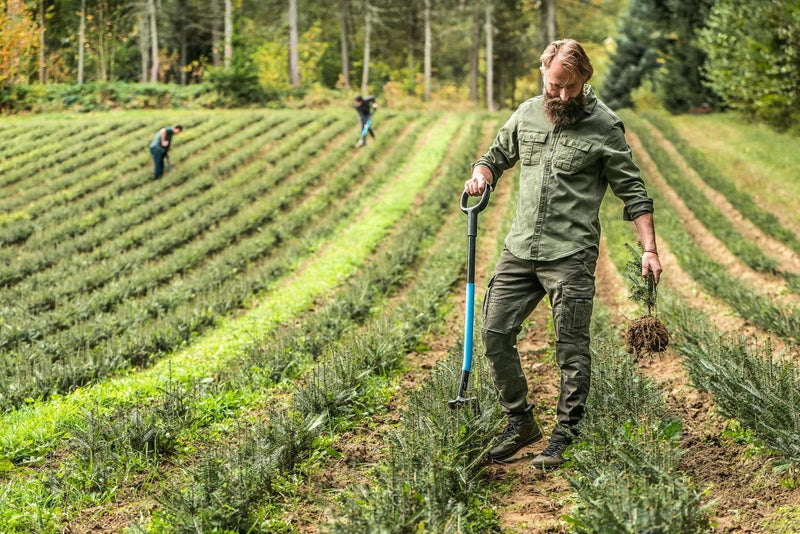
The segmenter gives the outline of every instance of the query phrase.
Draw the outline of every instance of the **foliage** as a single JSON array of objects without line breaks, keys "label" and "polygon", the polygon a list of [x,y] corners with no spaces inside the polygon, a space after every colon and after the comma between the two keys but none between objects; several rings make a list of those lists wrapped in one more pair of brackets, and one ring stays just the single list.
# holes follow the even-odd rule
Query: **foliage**
[{"label": "foliage", "polygon": [[800,94],[797,90],[797,81],[800,77],[800,7],[796,2],[747,0],[718,0],[709,14],[706,28],[700,33],[699,43],[709,54],[704,66],[709,86],[723,98],[726,104],[781,128],[796,127],[800,113]]},{"label": "foliage", "polygon": [[277,97],[277,93],[265,90],[260,83],[253,65],[248,62],[236,61],[230,69],[218,68],[208,68],[208,81],[225,100],[226,106],[232,107],[263,103]]},{"label": "foliage", "polygon": [[632,107],[631,92],[642,85],[651,84],[667,109],[673,112],[685,112],[704,103],[715,103],[717,98],[704,85],[700,70],[705,54],[694,42],[696,32],[703,24],[705,15],[711,4],[711,0],[670,0],[666,1],[646,0],[632,0],[627,13],[620,22],[621,34],[618,39],[616,51],[611,60],[611,66],[604,81],[604,98],[612,108]]},{"label": "foliage", "polygon": [[[251,77],[257,75],[257,80],[263,91],[269,94],[278,94],[287,92],[291,89],[287,67],[288,61],[288,48],[283,40],[265,40],[251,55],[252,65],[247,69]],[[322,31],[320,23],[314,23],[299,39],[300,80],[306,87],[320,81],[320,66],[329,44],[322,39]]]},{"label": "foliage", "polygon": [[214,86],[208,84],[183,86],[171,84],[144,84],[121,82],[91,82],[80,85],[74,84],[16,85],[3,93],[5,111],[14,113],[23,111],[40,112],[69,111],[86,112],[119,109],[154,109],[214,107],[225,104],[214,92]]},{"label": "foliage", "polygon": [[660,390],[654,382],[642,375],[631,356],[621,350],[601,307],[592,322],[592,387],[587,401],[586,414],[580,425],[581,439],[571,450],[571,464],[576,473],[566,476],[581,498],[576,508],[566,519],[579,532],[701,532],[707,528],[706,510],[701,504],[701,496],[687,476],[681,473],[679,467],[681,422],[667,412]]},{"label": "foliage", "polygon": [[648,315],[652,314],[656,308],[657,300],[657,289],[651,272],[647,277],[643,278],[641,274],[642,271],[641,258],[644,247],[638,242],[638,249],[628,243],[624,244],[629,252],[630,260],[626,263],[625,276],[627,282],[630,300],[638,304],[646,307]]},{"label": "foliage", "polygon": [[671,301],[667,312],[678,327],[680,335],[677,349],[684,357],[683,361],[694,383],[701,389],[711,393],[724,416],[736,419],[770,447],[796,464],[800,461],[800,370],[794,361],[784,359],[783,355],[775,353],[769,342],[758,342],[739,334],[732,333],[720,334],[699,310]]},{"label": "foliage", "polygon": [[0,3],[0,109],[6,108],[10,97],[8,92],[12,86],[21,81],[20,76],[27,73],[27,69],[36,51],[39,30],[38,25],[33,21],[24,0],[5,0]]}]

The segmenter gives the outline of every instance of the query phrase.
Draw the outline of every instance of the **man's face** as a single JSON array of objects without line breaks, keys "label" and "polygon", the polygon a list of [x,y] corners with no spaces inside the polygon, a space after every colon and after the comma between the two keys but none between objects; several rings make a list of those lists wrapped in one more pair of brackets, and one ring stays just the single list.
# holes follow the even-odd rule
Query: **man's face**
[{"label": "man's face", "polygon": [[560,57],[555,57],[547,70],[542,67],[542,72],[544,84],[543,93],[544,110],[547,117],[555,126],[567,126],[573,124],[582,118],[585,100],[583,90],[585,81],[574,74],[564,69]]}]

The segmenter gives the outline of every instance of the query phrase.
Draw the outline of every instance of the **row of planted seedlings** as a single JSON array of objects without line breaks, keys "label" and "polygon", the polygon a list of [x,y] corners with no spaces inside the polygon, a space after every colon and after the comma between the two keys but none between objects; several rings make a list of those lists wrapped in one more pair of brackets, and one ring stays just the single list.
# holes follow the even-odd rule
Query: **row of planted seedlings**
[{"label": "row of planted seedlings", "polygon": [[[114,130],[125,124],[109,116],[91,120],[87,117],[80,119],[58,119],[51,116],[48,120],[31,116],[25,122],[21,121],[17,123],[19,129],[8,134],[2,134],[4,152],[8,156],[0,164],[0,168],[4,173],[35,162],[39,158],[56,156],[57,152],[63,150],[74,154],[75,147],[64,143],[64,134],[79,136],[85,141],[87,137],[80,135],[90,129],[96,135],[100,132]],[[15,189],[19,187],[15,178],[8,179],[5,174],[0,182],[0,188],[4,189],[8,187]],[[61,157],[55,157],[53,161],[58,161]]]},{"label": "row of planted seedlings", "polygon": [[725,175],[699,150],[687,142],[679,133],[668,117],[664,113],[647,112],[640,115],[652,123],[673,145],[682,156],[708,185],[726,197],[729,203],[766,234],[784,244],[795,252],[800,254],[800,241],[792,230],[784,226],[776,216],[760,206],[755,202],[752,196],[738,187],[735,182]]},{"label": "row of planted seedlings", "polygon": [[[213,171],[220,177],[217,184],[173,208],[125,232],[95,248],[81,259],[62,266],[56,273],[48,273],[48,277],[33,276],[13,288],[9,300],[32,312],[50,309],[50,303],[98,290],[113,282],[133,289],[111,289],[117,302],[151,289],[170,279],[176,273],[185,272],[212,254],[230,245],[274,216],[274,211],[268,211],[265,217],[238,222],[255,205],[267,208],[260,200],[271,189],[291,185],[294,180],[292,173],[299,165],[301,156],[282,157],[283,142],[269,153],[242,166],[237,165],[238,157],[233,160],[224,159]],[[308,158],[320,151],[346,127],[343,123],[337,123],[320,131],[312,130],[298,139],[286,139],[292,145],[305,140],[306,135],[315,135],[321,145],[305,154]],[[113,303],[92,294],[92,310],[81,309],[83,315],[112,309]],[[281,195],[272,197],[286,204],[290,201],[283,190]],[[36,289],[52,283],[51,290],[45,293]],[[80,310],[82,305],[74,300],[70,303]],[[177,261],[171,256],[184,256]]]},{"label": "row of planted seedlings", "polygon": [[[142,152],[142,145],[146,144],[146,139],[152,132],[152,128],[144,118],[120,124],[115,129],[105,125],[97,132],[86,130],[90,135],[84,139],[74,139],[74,143],[83,143],[83,150],[67,158],[32,172],[24,167],[14,167],[21,177],[15,189],[10,188],[0,205],[0,211],[7,212],[22,207],[29,216],[35,216],[35,210],[31,207],[37,202],[43,202],[44,198],[81,182],[92,168],[99,169],[98,162],[108,155],[121,153],[128,155]],[[191,126],[197,125],[191,120]],[[66,140],[62,136],[61,143]],[[83,172],[76,172],[79,168]]]},{"label": "row of planted seedlings", "polygon": [[730,219],[712,203],[708,199],[705,195],[681,170],[650,129],[650,125],[636,114],[628,113],[623,115],[631,130],[639,137],[644,148],[658,167],[660,174],[703,225],[715,236],[735,255],[749,267],[757,271],[772,273],[777,272],[777,261],[764,253],[758,245],[744,237],[734,226]]},{"label": "row of planted seedlings", "polygon": [[[407,405],[398,425],[384,433],[385,453],[377,464],[369,467],[356,478],[368,480],[334,496],[336,503],[326,528],[333,532],[498,532],[501,526],[490,502],[495,489],[484,477],[484,459],[502,422],[486,360],[481,355],[480,327],[475,325],[473,344],[475,353],[467,396],[476,400],[454,411],[447,402],[457,395],[463,351],[463,340],[455,339],[446,359],[437,363],[419,388],[407,394]],[[482,216],[483,220],[500,219],[498,250],[494,251],[495,257],[501,252],[505,233],[510,227],[518,194],[518,182],[510,176],[505,186],[513,190],[505,207],[493,200]],[[465,220],[451,231],[448,245],[449,269],[463,272],[465,261]],[[441,330],[433,330],[432,335],[441,335]]]},{"label": "row of planted seedlings", "polygon": [[[710,202],[702,191],[686,177],[657,139],[651,128],[655,128],[637,115],[633,115],[633,129],[639,137],[644,147],[657,165],[662,175],[696,216],[728,249],[748,266],[756,271],[777,274],[783,278],[792,292],[800,294],[800,273],[786,271],[778,269],[778,262],[763,251],[757,244],[741,235],[727,216]],[[778,227],[788,231],[778,223]],[[753,209],[750,216],[754,215]],[[784,232],[782,237],[787,237]]]},{"label": "row of planted seedlings", "polygon": [[[287,378],[296,376],[351,324],[365,319],[373,306],[408,279],[410,266],[425,248],[419,244],[437,228],[434,217],[444,209],[440,201],[425,204],[422,209],[424,218],[409,217],[389,246],[363,271],[354,273],[351,282],[334,294],[328,304],[276,337],[269,324],[263,325],[257,337],[244,344],[239,354],[226,367],[227,371],[215,372],[220,381],[200,380],[201,389],[182,383],[179,395],[175,387],[162,388],[171,392],[167,399],[193,397],[176,416],[163,408],[164,402],[156,402],[152,410],[146,403],[132,399],[117,407],[109,421],[116,421],[116,427],[97,428],[97,411],[113,411],[98,404],[92,416],[72,418],[72,425],[100,434],[91,439],[82,437],[75,460],[82,463],[68,469],[70,476],[62,475],[61,480],[77,481],[74,476],[94,473],[92,466],[97,466],[97,472],[83,481],[90,485],[99,480],[107,480],[105,499],[113,498],[113,489],[124,483],[125,475],[142,467],[138,462],[142,454],[123,452],[134,443],[141,447],[148,443],[153,462],[157,462],[158,441],[165,440],[165,455],[176,452],[175,439],[202,442],[209,438],[186,433],[198,427],[236,415],[236,408],[244,403],[263,402],[264,389]],[[14,486],[15,499],[4,503],[16,510],[25,506],[26,498],[35,498],[46,481],[34,478]],[[399,202],[399,197],[368,219],[362,221],[363,230],[355,229],[357,234],[376,244],[380,241],[368,235],[383,225],[373,219],[380,218]],[[59,496],[70,490],[63,488],[48,498],[49,510],[39,516],[41,520],[55,525],[66,511],[58,509]],[[422,151],[438,153],[432,160],[440,159],[454,130],[452,124],[435,147]],[[92,490],[78,484],[71,488],[77,501]],[[124,427],[139,429],[139,421],[146,421],[137,439],[130,438],[130,432],[119,432]],[[8,529],[22,530],[31,522],[8,523],[11,513],[4,518]],[[189,458],[195,454],[195,445],[183,443],[179,450]],[[395,187],[398,197],[420,189],[421,182],[409,191],[400,184]],[[352,236],[345,236],[343,245],[352,250]],[[319,280],[319,273],[309,273],[311,280]],[[430,163],[419,172],[431,172]],[[310,281],[299,280],[299,285],[308,286]],[[93,485],[96,494],[104,491]],[[335,272],[332,277],[334,284],[338,277]],[[291,348],[280,340],[293,343]],[[283,310],[287,303],[277,303]],[[73,435],[85,436],[86,432],[79,432]],[[134,413],[136,424],[129,420]],[[403,202],[410,207],[411,198]],[[82,446],[95,443],[95,448]],[[206,374],[193,374],[197,378]]]},{"label": "row of planted seedlings", "polygon": [[[301,311],[313,304],[313,299],[357,266],[367,249],[406,204],[406,199],[398,196],[397,189],[404,183],[421,179],[419,175],[435,163],[437,146],[415,150],[423,124],[417,123],[397,140],[387,139],[396,149],[377,159],[368,151],[363,151],[339,172],[327,178],[324,190],[303,202],[302,208],[284,219],[285,224],[270,231],[260,232],[232,247],[231,254],[217,258],[196,277],[221,276],[221,283],[199,297],[206,306],[200,318],[217,311],[237,310],[247,303],[249,310],[247,314],[220,320],[215,328],[190,345],[145,371],[106,380],[47,401],[41,400],[1,416],[6,432],[0,435],[0,456],[22,463],[44,456],[58,440],[63,425],[72,420],[81,409],[96,405],[99,398],[105,399],[105,405],[128,405],[134,394],[152,394],[172,376],[181,382],[206,377],[242,350],[250,333]],[[191,302],[153,326],[156,330],[163,321],[178,325],[199,316]],[[144,340],[130,338],[122,350],[133,344],[146,356],[154,359],[160,355],[159,346],[139,331]],[[431,136],[449,136],[453,126],[449,121],[429,129]],[[349,221],[366,206],[370,206],[370,216],[363,221]],[[257,259],[280,244],[280,254],[261,262]],[[397,186],[392,180],[405,165],[410,170],[401,175],[405,181]],[[285,280],[281,277],[296,271],[305,262],[303,273]],[[376,200],[375,195],[382,186],[389,191]],[[194,336],[191,332],[179,342],[186,342]],[[71,371],[66,366],[58,371],[66,375]],[[166,344],[177,349],[181,343]]]},{"label": "row of planted seedlings", "polygon": [[[797,478],[796,466],[800,459],[800,370],[796,362],[774,353],[770,341],[754,339],[737,332],[721,332],[713,326],[703,311],[670,293],[668,288],[659,292],[661,315],[668,319],[675,349],[682,357],[682,362],[697,389],[711,393],[718,409],[724,416],[734,419],[779,455],[778,465],[787,466],[794,465],[787,476]],[[682,250],[681,258],[688,249],[698,253],[690,247],[691,239],[686,233],[678,216],[670,210],[658,210],[658,232],[666,237],[673,250]],[[618,254],[615,260],[618,266],[622,263]],[[731,305],[740,301],[733,299]],[[797,338],[789,337],[796,342]]]},{"label": "row of planted seedlings", "polygon": [[50,142],[28,147],[29,151],[20,156],[5,162],[0,185],[6,194],[24,190],[23,180],[30,176],[36,176],[36,173],[51,166],[64,162],[73,157],[79,156],[93,138],[106,136],[110,138],[113,131],[119,129],[123,124],[117,123],[112,126],[100,123],[96,123],[80,128],[68,128],[75,142],[71,143],[64,143],[64,137],[53,138]]},{"label": "row of planted seedlings", "polygon": [[[580,427],[580,440],[572,447],[567,478],[579,497],[577,504],[566,518],[576,532],[704,532],[708,529],[708,507],[703,502],[703,493],[680,468],[682,423],[679,416],[667,409],[662,389],[638,369],[637,360],[641,355],[630,354],[602,304],[596,298],[591,329],[592,378],[586,413]],[[634,237],[630,224],[620,219],[621,206],[616,199],[606,198],[601,209],[601,220],[610,254],[617,268],[628,282],[629,297],[641,305],[647,300],[656,301],[652,288],[641,277],[641,259],[638,249],[627,244]],[[656,200],[657,214],[662,214],[661,205]]]},{"label": "row of planted seedlings", "polygon": [[[0,141],[3,147],[3,153],[6,159],[0,164],[0,171],[7,171],[22,162],[28,161],[30,152],[33,152],[32,147],[39,148],[49,144],[56,139],[64,141],[63,134],[73,135],[86,128],[86,123],[79,120],[60,119],[50,118],[43,120],[39,117],[33,118],[29,116],[25,119],[16,121],[12,123],[5,121],[0,129]],[[112,121],[108,121],[111,128],[115,127]]]},{"label": "row of planted seedlings", "polygon": [[[725,417],[735,420],[754,438],[768,447],[776,456],[775,463],[786,487],[796,487],[799,476],[797,466],[800,461],[800,372],[797,363],[775,354],[769,342],[751,338],[737,332],[722,332],[712,325],[705,312],[675,295],[668,286],[659,288],[659,317],[667,319],[671,336],[671,344],[682,357],[682,363],[696,388],[711,393],[717,410]],[[608,240],[612,259],[619,270],[625,269],[626,263],[622,234],[626,231],[604,205],[604,228],[608,227],[607,235],[617,236]],[[659,231],[667,224],[679,224],[679,219],[673,214],[659,210]],[[661,276],[669,277],[668,271]],[[665,232],[659,232],[663,239]]]},{"label": "row of planted seedlings", "polygon": [[673,250],[678,251],[676,258],[681,267],[709,293],[721,299],[738,315],[748,321],[785,339],[795,342],[800,341],[800,312],[794,307],[784,307],[768,299],[736,277],[729,273],[725,267],[708,256],[694,241],[686,229],[685,224],[656,185],[652,183],[647,192],[656,204],[656,218],[658,235],[663,236]]},{"label": "row of planted seedlings", "polygon": [[[91,210],[118,204],[128,190],[140,187],[152,181],[152,172],[147,173],[149,159],[142,148],[135,158],[123,153],[105,153],[96,164],[76,168],[73,173],[77,183],[102,184],[106,187],[90,186],[94,193],[77,197],[69,188],[45,197],[38,203],[23,210],[24,217],[0,229],[0,241],[4,244],[23,243],[22,251],[26,253],[55,246],[88,229],[95,223],[89,215]],[[214,137],[212,118],[203,128],[192,131],[188,127],[180,153],[188,154],[190,150],[197,152],[208,146]],[[41,172],[56,180],[61,174],[60,169],[53,167]],[[144,202],[147,198],[141,197],[138,202]],[[75,217],[75,213],[81,213],[83,217]],[[236,132],[231,126],[229,133]]]},{"label": "row of planted seedlings", "polygon": [[[31,234],[32,226],[29,220],[36,216],[31,213],[36,209],[36,200],[43,204],[41,197],[52,193],[58,189],[50,184],[80,174],[74,172],[73,162],[80,161],[85,165],[92,162],[106,154],[101,147],[124,129],[123,137],[130,135],[132,139],[138,128],[142,128],[143,124],[137,123],[124,128],[109,128],[109,124],[98,131],[89,130],[92,143],[87,140],[82,140],[88,147],[85,152],[94,153],[87,156],[83,152],[61,162],[53,161],[54,157],[44,158],[40,154],[35,162],[45,161],[43,168],[32,169],[29,165],[12,165],[10,171],[5,171],[3,175],[13,175],[14,181],[11,185],[4,187],[4,199],[0,204],[0,238],[4,245],[22,243]],[[49,149],[53,152],[58,152],[58,147]],[[10,257],[6,251],[2,258]]]},{"label": "row of planted seedlings", "polygon": [[721,332],[715,328],[700,310],[668,296],[661,309],[675,330],[674,343],[693,382],[698,389],[711,393],[719,411],[725,417],[734,419],[754,437],[768,447],[775,456],[774,464],[785,477],[786,488],[797,487],[800,482],[800,369],[797,362],[775,351],[769,341],[753,339],[737,332]]},{"label": "row of planted seedlings", "polygon": [[[18,343],[27,341],[72,327],[81,321],[100,313],[112,312],[117,304],[152,290],[171,279],[177,273],[184,272],[205,258],[201,250],[190,250],[190,257],[176,262],[172,256],[196,238],[206,239],[208,233],[219,233],[216,227],[265,193],[267,184],[276,185],[275,181],[262,179],[260,174],[268,169],[268,164],[280,158],[277,152],[273,158],[258,159],[242,169],[238,164],[249,155],[247,150],[242,150],[233,158],[225,158],[217,165],[215,174],[227,178],[209,189],[193,196],[171,210],[164,212],[136,228],[135,235],[123,234],[85,257],[61,264],[59,269],[48,271],[47,277],[33,276],[4,294],[3,299],[9,306],[5,319],[13,334],[0,338],[0,345],[9,348]],[[343,121],[317,133],[321,148],[346,127]],[[256,184],[258,194],[251,193],[244,179]],[[284,173],[276,176],[284,179],[293,168],[287,166]],[[210,253],[225,247],[226,243],[219,243]],[[234,233],[228,236],[233,243],[236,237]],[[316,150],[310,150],[306,155],[313,156]],[[249,149],[254,153],[258,146]]]},{"label": "row of planted seedlings", "polygon": [[[335,225],[391,175],[398,164],[406,157],[399,149],[413,147],[413,136],[407,136],[376,168],[358,189],[358,193],[339,206],[330,202],[358,184],[359,173],[374,161],[369,152],[360,153],[347,167],[342,166],[331,175],[325,174],[342,163],[337,158],[323,158],[320,166],[313,165],[296,180],[290,180],[286,188],[276,190],[292,198],[305,190],[311,182],[321,180],[325,185],[282,217],[277,216],[288,205],[268,195],[233,219],[234,224],[248,226],[250,232],[189,272],[139,298],[121,303],[114,311],[91,317],[74,328],[50,337],[43,342],[25,346],[25,351],[37,350],[50,360],[55,352],[60,357],[45,367],[36,367],[21,356],[12,359],[13,353],[2,356],[10,379],[2,393],[6,407],[19,406],[26,398],[47,397],[54,392],[62,392],[125,367],[148,365],[215,323],[219,317],[241,308],[253,294],[272,286],[282,276],[287,274],[322,241],[334,231]],[[74,342],[73,331],[83,335],[83,346]],[[402,125],[389,123],[387,135]]]},{"label": "row of planted seedlings", "polygon": [[[196,175],[213,166],[215,161],[236,149],[236,142],[244,142],[257,131],[268,128],[272,121],[264,116],[254,115],[213,128],[213,121],[200,131],[194,132],[187,128],[186,137],[172,155],[181,157],[181,165],[158,180],[153,180],[151,162],[144,151],[135,159],[114,154],[114,163],[85,176],[79,183],[90,190],[91,194],[80,194],[78,190],[69,189],[57,192],[53,197],[48,199],[48,209],[42,209],[36,218],[28,223],[32,228],[32,234],[26,239],[24,249],[30,251],[53,246],[66,240],[70,240],[111,218],[128,212],[143,205],[156,204],[151,210],[163,208],[161,203],[152,201],[159,198],[159,193],[191,185]],[[224,136],[224,141],[218,142],[218,135]]]},{"label": "row of planted seedlings", "polygon": [[[85,253],[94,253],[88,261],[101,261],[114,254],[140,244],[149,237],[161,233],[153,227],[149,235],[136,234],[137,228],[147,224],[154,225],[152,221],[159,213],[168,212],[183,204],[182,199],[189,198],[213,186],[217,180],[202,169],[191,169],[190,180],[173,189],[164,189],[163,183],[147,184],[152,181],[140,160],[136,165],[142,168],[138,171],[119,169],[113,165],[97,170],[106,179],[122,174],[122,178],[114,179],[107,188],[101,189],[90,195],[63,205],[62,215],[47,214],[37,221],[37,233],[28,240],[13,263],[0,272],[0,281],[8,285],[16,284],[33,274],[44,271],[41,276],[52,276],[38,283],[53,284],[53,276],[46,271],[55,272],[66,268],[52,269],[61,262],[70,262],[72,271],[79,270],[86,260]],[[194,152],[199,153],[212,145],[216,134],[213,122],[207,130],[188,130],[186,138],[181,139],[185,157],[192,157]],[[279,139],[289,130],[275,126],[269,121],[266,126],[268,139]],[[172,210],[173,220],[168,219],[169,215],[162,215],[163,223],[168,225],[181,216]],[[88,174],[83,179],[94,181],[98,174]],[[224,158],[227,152],[217,152],[217,157]],[[239,142],[247,144],[247,137],[242,136]],[[232,126],[229,133],[236,134],[236,126]],[[161,225],[162,231],[169,227]],[[158,180],[169,183],[169,179]]]},{"label": "row of planted seedlings", "polygon": [[[206,451],[199,463],[192,463],[187,479],[169,486],[160,499],[163,508],[156,512],[150,528],[157,531],[218,530],[244,530],[266,532],[292,528],[286,505],[301,499],[307,474],[330,467],[330,459],[336,457],[336,437],[385,409],[393,377],[403,363],[406,353],[413,349],[431,325],[441,319],[442,306],[463,269],[463,249],[455,238],[464,231],[452,222],[462,219],[455,206],[461,181],[451,179],[457,170],[463,171],[475,149],[480,123],[464,130],[449,163],[441,169],[419,209],[396,231],[394,244],[403,244],[400,251],[389,249],[382,254],[383,259],[353,281],[344,301],[329,303],[321,317],[314,317],[299,334],[293,331],[250,353],[231,382],[258,388],[282,376],[291,376],[308,366],[309,356],[319,360],[285,396],[270,398],[267,412],[260,411],[242,428],[236,428],[233,448],[230,435]],[[370,305],[375,311],[362,328],[346,330],[343,337],[333,345],[320,338],[319,332],[326,332],[325,339],[336,339],[342,332],[333,319],[345,308],[368,312]],[[383,298],[387,279],[397,286],[410,282],[391,306]],[[381,292],[365,299],[376,284]],[[398,256],[416,261],[396,264]],[[451,220],[442,226],[442,216]]]}]

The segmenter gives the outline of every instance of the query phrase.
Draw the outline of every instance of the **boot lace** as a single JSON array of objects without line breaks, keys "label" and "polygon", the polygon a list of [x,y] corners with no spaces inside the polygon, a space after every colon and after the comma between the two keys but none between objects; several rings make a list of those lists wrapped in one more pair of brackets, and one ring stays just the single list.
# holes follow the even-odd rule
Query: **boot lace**
[{"label": "boot lace", "polygon": [[567,441],[557,440],[553,440],[549,442],[547,447],[543,450],[541,454],[545,456],[555,457],[562,454],[569,444]]},{"label": "boot lace", "polygon": [[518,426],[513,423],[509,423],[505,428],[498,441],[503,442],[510,440],[516,437],[518,433]]}]

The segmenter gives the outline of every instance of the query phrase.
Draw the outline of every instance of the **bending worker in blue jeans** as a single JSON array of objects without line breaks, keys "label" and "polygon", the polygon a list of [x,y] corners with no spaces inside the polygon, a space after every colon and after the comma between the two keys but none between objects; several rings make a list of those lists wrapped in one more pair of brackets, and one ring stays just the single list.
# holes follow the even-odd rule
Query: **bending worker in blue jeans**
[{"label": "bending worker in blue jeans", "polygon": [[465,191],[474,197],[482,194],[485,187],[495,187],[503,172],[521,161],[519,193],[515,217],[484,299],[482,337],[493,378],[508,424],[489,454],[491,461],[507,461],[525,446],[543,437],[527,402],[528,388],[516,346],[522,323],[546,294],[551,302],[556,339],[556,357],[561,375],[556,424],[547,447],[532,462],[536,468],[555,468],[564,462],[563,453],[577,435],[590,385],[589,331],[595,287],[595,271],[600,236],[599,207],[608,186],[624,202],[623,219],[633,220],[643,247],[642,276],[652,272],[657,284],[662,270],[658,255],[653,222],[653,206],[624,136],[624,126],[618,117],[596,97],[588,82],[594,70],[582,46],[572,39],[552,42],[541,55],[543,94],[525,101],[502,127],[488,151],[474,163],[471,178],[465,184]]},{"label": "bending worker in blue jeans", "polygon": [[173,125],[175,126],[161,128],[156,135],[150,144],[149,147],[154,163],[154,179],[162,178],[163,173],[165,157],[169,163],[168,153],[173,135],[182,132],[182,125]]}]

